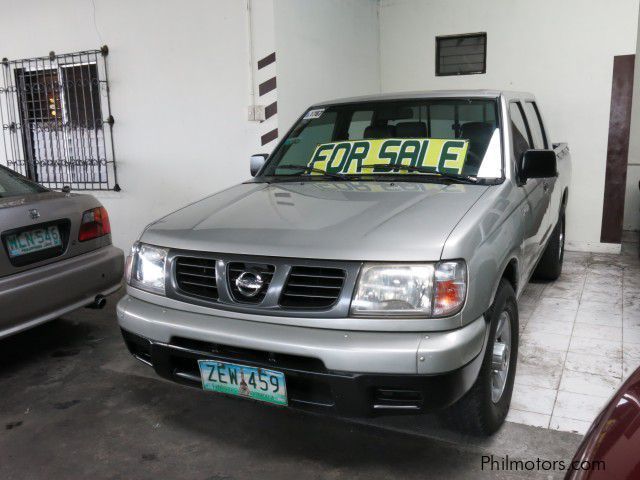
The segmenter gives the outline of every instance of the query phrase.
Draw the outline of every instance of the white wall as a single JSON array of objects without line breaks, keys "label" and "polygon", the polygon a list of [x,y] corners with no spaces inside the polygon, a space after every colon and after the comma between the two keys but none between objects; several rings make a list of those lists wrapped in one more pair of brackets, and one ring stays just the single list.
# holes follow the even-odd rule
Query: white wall
[{"label": "white wall", "polygon": [[276,45],[278,56],[279,123],[282,135],[311,103],[356,95],[363,95],[380,92],[378,16],[378,0],[275,0]]},{"label": "white wall", "polygon": [[[602,212],[613,61],[615,55],[635,53],[638,15],[638,0],[535,0],[455,0],[382,0],[380,12],[382,91],[464,88],[492,88],[531,91],[537,96],[553,141],[568,141],[575,164],[568,211],[567,240],[573,248],[602,249],[608,248],[599,244]],[[435,35],[488,32],[487,74],[455,77],[435,77]]]},{"label": "white wall", "polygon": [[639,188],[640,174],[640,22],[638,28],[638,34],[636,44],[636,53],[634,71],[634,83],[632,109],[628,163],[624,216],[624,229],[629,230],[640,230],[640,192]]},{"label": "white wall", "polygon": [[159,2],[152,0],[121,1],[120,7],[109,1],[99,0],[96,19],[101,35],[110,46],[110,72],[112,108],[116,118],[115,139],[123,194],[104,201],[114,213],[117,245],[129,245],[147,223],[187,203],[248,178],[248,156],[256,149],[258,124],[247,122],[248,52],[245,3],[238,0],[174,2]]}]

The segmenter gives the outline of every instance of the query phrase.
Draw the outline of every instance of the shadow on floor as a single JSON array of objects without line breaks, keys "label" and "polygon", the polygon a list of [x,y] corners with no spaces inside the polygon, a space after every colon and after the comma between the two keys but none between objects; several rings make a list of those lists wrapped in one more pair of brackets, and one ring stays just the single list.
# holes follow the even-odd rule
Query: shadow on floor
[{"label": "shadow on floor", "polygon": [[79,353],[82,344],[94,338],[92,333],[95,329],[90,323],[75,323],[63,319],[59,319],[38,326],[28,330],[0,340],[0,373],[13,370],[25,364],[42,361],[47,357],[58,357],[73,356]]}]

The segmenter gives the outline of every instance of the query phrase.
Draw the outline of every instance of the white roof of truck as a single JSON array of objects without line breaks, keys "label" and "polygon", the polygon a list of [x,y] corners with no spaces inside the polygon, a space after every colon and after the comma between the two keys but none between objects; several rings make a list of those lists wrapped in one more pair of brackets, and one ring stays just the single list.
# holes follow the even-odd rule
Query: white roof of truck
[{"label": "white roof of truck", "polygon": [[474,97],[481,98],[496,98],[500,96],[504,96],[508,98],[518,98],[533,99],[534,97],[531,93],[500,90],[433,90],[431,91],[417,91],[390,93],[360,96],[339,99],[317,103],[313,106],[323,106],[339,104],[389,100],[405,100],[426,98]]}]

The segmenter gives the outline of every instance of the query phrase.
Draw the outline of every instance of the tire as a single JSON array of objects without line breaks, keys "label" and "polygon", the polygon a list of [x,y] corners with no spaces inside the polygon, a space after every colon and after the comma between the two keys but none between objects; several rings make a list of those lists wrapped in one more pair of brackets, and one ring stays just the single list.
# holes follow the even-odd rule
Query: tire
[{"label": "tire", "polygon": [[[512,395],[517,362],[519,334],[517,301],[511,284],[502,278],[493,304],[485,314],[490,330],[484,357],[478,377],[470,390],[456,403],[446,411],[446,419],[448,423],[458,430],[478,435],[488,436],[496,432],[503,424],[508,412]],[[508,362],[503,389],[496,401],[493,385],[494,375],[493,354],[494,346],[501,337],[496,337],[496,330],[503,313],[509,314],[511,347],[507,356]]]},{"label": "tire", "polygon": [[554,229],[543,254],[533,274],[533,278],[539,280],[553,281],[559,278],[561,274],[564,255],[565,221],[564,215],[562,215]]}]

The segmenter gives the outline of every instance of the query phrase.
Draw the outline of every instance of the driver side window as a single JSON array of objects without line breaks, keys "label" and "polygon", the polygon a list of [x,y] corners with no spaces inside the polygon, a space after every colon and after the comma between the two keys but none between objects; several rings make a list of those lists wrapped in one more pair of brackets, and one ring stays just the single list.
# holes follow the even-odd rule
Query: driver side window
[{"label": "driver side window", "polygon": [[513,147],[513,153],[517,169],[520,170],[520,163],[523,155],[526,150],[530,149],[532,144],[531,135],[528,124],[526,122],[523,109],[520,102],[511,102],[509,106],[510,116],[511,132]]}]

